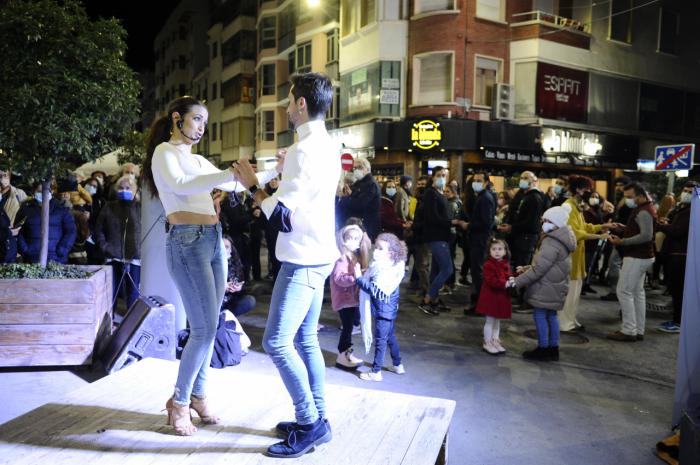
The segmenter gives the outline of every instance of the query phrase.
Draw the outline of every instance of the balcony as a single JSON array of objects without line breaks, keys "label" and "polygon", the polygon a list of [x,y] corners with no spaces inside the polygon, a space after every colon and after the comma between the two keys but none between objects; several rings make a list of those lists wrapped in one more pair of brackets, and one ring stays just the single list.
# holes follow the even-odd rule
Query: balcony
[{"label": "balcony", "polygon": [[512,30],[512,40],[524,40],[534,38],[552,41],[580,48],[590,49],[591,29],[590,23],[579,19],[575,19],[539,10],[534,10],[513,14],[510,25]]}]

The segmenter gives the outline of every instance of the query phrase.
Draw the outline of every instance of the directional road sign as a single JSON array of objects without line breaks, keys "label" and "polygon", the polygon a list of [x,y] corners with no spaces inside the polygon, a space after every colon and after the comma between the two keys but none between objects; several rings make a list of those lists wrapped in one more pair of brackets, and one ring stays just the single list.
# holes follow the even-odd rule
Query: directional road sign
[{"label": "directional road sign", "polygon": [[695,144],[683,144],[681,145],[659,146],[656,147],[655,151],[656,171],[662,171],[690,170],[693,168],[694,152]]}]

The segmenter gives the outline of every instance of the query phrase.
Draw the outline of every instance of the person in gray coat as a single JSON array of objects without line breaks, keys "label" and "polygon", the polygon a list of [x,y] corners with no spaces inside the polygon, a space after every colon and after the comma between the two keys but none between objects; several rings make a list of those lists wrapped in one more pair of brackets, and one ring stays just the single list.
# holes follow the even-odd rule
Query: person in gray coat
[{"label": "person in gray coat", "polygon": [[517,276],[509,281],[510,286],[520,288],[527,287],[524,300],[533,306],[533,315],[537,329],[538,345],[536,349],[524,352],[523,357],[527,359],[547,361],[552,360],[559,360],[559,328],[557,312],[563,308],[569,288],[569,279],[572,263],[570,255],[576,248],[576,239],[572,229],[567,225],[571,207],[566,205],[549,209],[543,214],[542,235],[532,265],[516,267]]}]

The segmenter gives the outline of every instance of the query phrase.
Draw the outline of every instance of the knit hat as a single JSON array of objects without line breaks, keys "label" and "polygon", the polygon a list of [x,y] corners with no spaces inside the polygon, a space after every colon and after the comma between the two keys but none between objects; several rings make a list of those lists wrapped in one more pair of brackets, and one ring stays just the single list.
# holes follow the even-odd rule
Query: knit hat
[{"label": "knit hat", "polygon": [[543,215],[543,219],[545,219],[552,223],[556,226],[560,228],[567,225],[568,221],[571,211],[571,207],[567,204],[563,204],[562,206],[554,207],[547,209]]}]

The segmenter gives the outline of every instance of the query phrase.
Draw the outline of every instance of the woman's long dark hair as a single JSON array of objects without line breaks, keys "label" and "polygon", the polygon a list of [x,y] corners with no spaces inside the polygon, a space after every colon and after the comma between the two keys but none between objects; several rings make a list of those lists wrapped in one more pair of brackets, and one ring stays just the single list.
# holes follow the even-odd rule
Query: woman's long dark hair
[{"label": "woman's long dark hair", "polygon": [[191,96],[182,96],[172,101],[168,108],[167,114],[157,119],[152,123],[146,145],[146,156],[143,164],[142,177],[142,182],[147,185],[153,198],[158,196],[158,190],[155,184],[152,169],[152,158],[156,147],[160,144],[169,140],[171,136],[173,127],[172,122],[172,114],[176,112],[182,117],[191,111],[194,106],[205,106],[203,103]]}]

